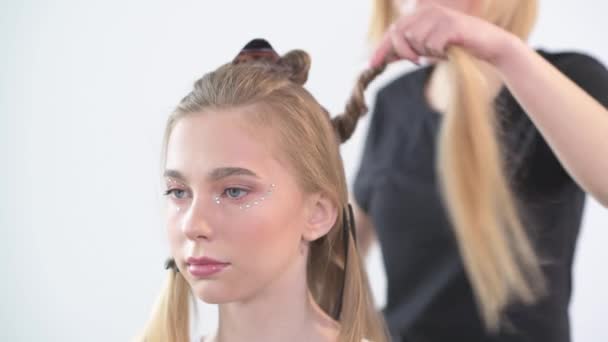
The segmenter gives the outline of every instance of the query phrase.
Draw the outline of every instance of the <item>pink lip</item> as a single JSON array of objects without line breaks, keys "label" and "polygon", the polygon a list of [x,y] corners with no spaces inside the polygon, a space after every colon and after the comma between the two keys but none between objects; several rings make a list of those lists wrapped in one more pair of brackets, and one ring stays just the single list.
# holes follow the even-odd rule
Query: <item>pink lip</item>
[{"label": "pink lip", "polygon": [[205,257],[197,258],[193,257],[189,257],[186,261],[188,266],[189,273],[196,277],[201,278],[208,277],[221,271],[225,268],[231,264],[222,262],[209,258]]}]

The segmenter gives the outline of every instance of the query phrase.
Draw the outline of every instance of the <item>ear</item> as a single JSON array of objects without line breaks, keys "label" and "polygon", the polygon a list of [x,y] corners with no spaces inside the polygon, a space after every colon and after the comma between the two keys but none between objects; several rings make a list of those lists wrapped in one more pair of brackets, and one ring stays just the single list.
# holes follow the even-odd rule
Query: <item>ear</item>
[{"label": "ear", "polygon": [[338,215],[338,209],[334,203],[325,196],[321,194],[314,194],[309,198],[306,222],[306,226],[302,235],[303,240],[310,242],[318,239],[327,234],[336,222]]}]

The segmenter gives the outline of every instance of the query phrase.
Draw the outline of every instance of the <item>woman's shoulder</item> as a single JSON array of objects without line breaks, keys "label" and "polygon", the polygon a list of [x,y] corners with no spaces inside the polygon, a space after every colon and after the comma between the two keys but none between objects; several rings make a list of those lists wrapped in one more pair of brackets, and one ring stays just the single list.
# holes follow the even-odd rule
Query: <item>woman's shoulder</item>
[{"label": "woman's shoulder", "polygon": [[608,69],[596,58],[586,53],[573,51],[550,52],[543,50],[537,50],[539,54],[551,63],[567,77],[574,82],[599,102],[608,107],[608,74]]},{"label": "woman's shoulder", "polygon": [[540,49],[536,51],[548,61],[565,74],[570,77],[595,77],[604,75],[608,75],[608,71],[604,65],[596,58],[590,54],[578,51],[562,51],[556,52]]},{"label": "woman's shoulder", "polygon": [[601,64],[597,58],[588,53],[580,51],[573,50],[557,51],[551,51],[544,49],[537,49],[536,51],[542,56],[549,61],[553,63],[564,64],[572,63],[576,64],[582,62],[590,62],[594,64]]}]

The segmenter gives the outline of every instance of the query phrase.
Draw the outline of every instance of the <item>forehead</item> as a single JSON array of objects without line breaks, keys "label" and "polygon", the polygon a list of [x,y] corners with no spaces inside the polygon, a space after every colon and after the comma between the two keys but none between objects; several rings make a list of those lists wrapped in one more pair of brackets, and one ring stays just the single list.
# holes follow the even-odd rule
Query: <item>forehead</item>
[{"label": "forehead", "polygon": [[210,110],[185,116],[178,120],[172,131],[167,145],[166,168],[178,170],[190,174],[201,174],[220,167],[238,167],[250,169],[259,175],[270,174],[280,171],[275,150],[272,143],[270,129],[253,124],[246,117],[253,108],[236,108],[232,109]]}]

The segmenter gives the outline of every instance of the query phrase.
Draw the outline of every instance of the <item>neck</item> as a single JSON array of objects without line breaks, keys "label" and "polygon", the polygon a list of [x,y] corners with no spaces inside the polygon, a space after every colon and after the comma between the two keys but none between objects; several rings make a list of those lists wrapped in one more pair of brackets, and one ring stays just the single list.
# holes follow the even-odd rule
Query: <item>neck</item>
[{"label": "neck", "polygon": [[288,341],[292,342],[307,341],[334,341],[337,334],[337,324],[320,309],[313,299],[308,289],[306,278],[306,257],[304,256],[282,275],[261,291],[250,298],[242,301],[219,305],[219,326],[215,337],[209,340],[217,342],[247,341],[252,342],[262,341],[269,342]]},{"label": "neck", "polygon": [[[435,64],[431,75],[425,85],[425,96],[431,108],[439,113],[446,113],[449,108],[453,94],[453,89],[456,85],[451,79],[449,63],[443,61]],[[487,63],[479,61],[479,66],[484,77],[485,87],[493,98],[498,95],[503,85],[503,81],[497,71]]]}]

